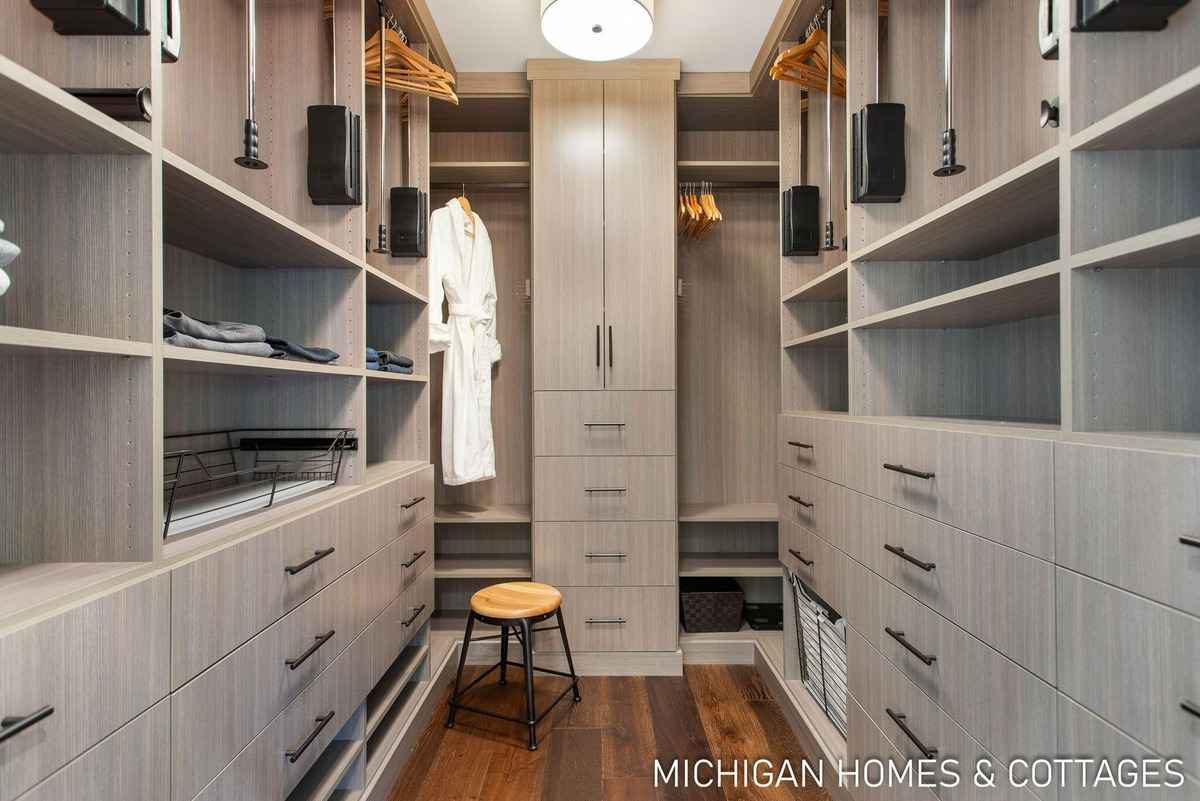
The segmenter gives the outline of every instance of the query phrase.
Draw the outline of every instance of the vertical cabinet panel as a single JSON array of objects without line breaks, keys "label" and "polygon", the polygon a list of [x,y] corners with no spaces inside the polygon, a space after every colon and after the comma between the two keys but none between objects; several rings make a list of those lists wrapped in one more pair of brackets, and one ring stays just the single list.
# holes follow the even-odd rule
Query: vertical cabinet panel
[{"label": "vertical cabinet panel", "polygon": [[533,390],[602,390],[604,378],[601,359],[604,295],[604,141],[604,91],[602,82],[581,80],[534,81],[531,105],[531,135],[533,227],[533,333],[537,346],[533,352]]},{"label": "vertical cabinet panel", "polygon": [[674,197],[675,169],[675,84],[668,80],[612,80],[604,82],[604,265],[606,386],[611,389],[676,389],[676,361]]}]

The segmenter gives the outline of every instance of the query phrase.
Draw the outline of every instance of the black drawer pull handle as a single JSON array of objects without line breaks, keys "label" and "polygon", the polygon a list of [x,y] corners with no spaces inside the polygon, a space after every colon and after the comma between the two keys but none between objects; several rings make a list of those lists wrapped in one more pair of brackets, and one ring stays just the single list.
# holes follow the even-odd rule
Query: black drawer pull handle
[{"label": "black drawer pull handle", "polygon": [[315,719],[316,726],[307,736],[304,740],[297,748],[286,751],[285,756],[291,764],[297,762],[312,743],[320,734],[323,729],[330,723],[335,716],[335,711],[331,711],[323,716]]},{"label": "black drawer pull handle", "polygon": [[585,554],[586,558],[621,559],[625,559],[628,554],[621,552],[613,552],[609,553],[595,552],[589,552]]},{"label": "black drawer pull handle", "polygon": [[614,422],[596,422],[594,423],[585,423],[583,424],[585,428],[625,428],[627,424]]},{"label": "black drawer pull handle", "polygon": [[413,554],[412,558],[408,561],[403,563],[403,568],[410,568],[420,560],[427,552],[426,550],[422,550]]},{"label": "black drawer pull handle", "polygon": [[930,666],[936,661],[937,657],[924,654],[907,640],[904,632],[895,630],[889,627],[885,627],[885,632],[912,654],[922,661],[926,666]]},{"label": "black drawer pull handle", "polygon": [[809,443],[804,443],[796,441],[788,441],[787,444],[794,447],[801,449],[808,450],[813,450],[814,446]]},{"label": "black drawer pull handle", "polygon": [[45,706],[26,716],[11,716],[0,719],[0,743],[7,741],[52,715],[54,711],[54,706]]},{"label": "black drawer pull handle", "polygon": [[815,564],[815,560],[807,559],[798,551],[794,549],[788,549],[790,554],[806,566],[810,567]]},{"label": "black drawer pull handle", "polygon": [[1200,719],[1200,704],[1185,698],[1180,705],[1183,710]]},{"label": "black drawer pull handle", "polygon": [[926,472],[917,470],[900,465],[886,463],[882,465],[884,469],[926,480],[931,480],[935,478],[935,473],[931,472]]},{"label": "black drawer pull handle", "polygon": [[936,563],[922,561],[908,554],[904,548],[885,544],[884,549],[896,555],[926,572],[934,571]]},{"label": "black drawer pull handle", "polygon": [[584,492],[590,494],[595,493],[618,493],[622,494],[627,492],[627,488],[619,487],[599,487],[595,488],[585,488]]},{"label": "black drawer pull handle", "polygon": [[597,324],[596,328],[595,351],[596,368],[601,368],[601,326]]},{"label": "black drawer pull handle", "polygon": [[315,637],[313,645],[297,657],[285,660],[285,664],[292,672],[301,666],[335,635],[335,630],[331,630],[326,633]]},{"label": "black drawer pull handle", "polygon": [[425,496],[421,496],[415,498],[411,500],[405,504],[401,504],[401,509],[406,510],[410,509],[425,500]]},{"label": "black drawer pull handle", "polygon": [[797,496],[793,495],[788,495],[787,497],[794,502],[804,508],[809,509],[813,508],[814,504],[806,501]]},{"label": "black drawer pull handle", "polygon": [[886,711],[888,715],[919,750],[926,759],[935,759],[938,753],[938,749],[926,747],[905,722],[906,718],[906,714],[898,713],[889,708]]},{"label": "black drawer pull handle", "polygon": [[316,551],[312,557],[299,564],[285,567],[285,573],[288,575],[295,575],[305,570],[325,558],[335,553],[335,548],[331,547],[324,550]]},{"label": "black drawer pull handle", "polygon": [[1198,539],[1187,537],[1180,537],[1180,543],[1187,546],[1198,548],[1200,548],[1200,539]]},{"label": "black drawer pull handle", "polygon": [[610,624],[623,625],[627,623],[627,619],[620,617],[615,617],[611,618],[585,618],[585,624],[590,625]]},{"label": "black drawer pull handle", "polygon": [[426,608],[427,604],[423,604],[414,609],[413,615],[403,622],[403,627],[409,627],[423,613]]},{"label": "black drawer pull handle", "polygon": [[608,328],[608,364],[609,368],[613,368],[613,361],[614,357],[613,350],[613,326],[609,325]]}]

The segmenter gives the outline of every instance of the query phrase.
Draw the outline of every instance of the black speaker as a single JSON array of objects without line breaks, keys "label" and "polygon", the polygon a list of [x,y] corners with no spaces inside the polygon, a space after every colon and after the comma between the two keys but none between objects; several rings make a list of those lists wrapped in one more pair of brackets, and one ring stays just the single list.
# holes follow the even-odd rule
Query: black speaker
[{"label": "black speaker", "polygon": [[55,32],[62,35],[143,35],[148,33],[142,0],[30,0],[33,7],[52,20]]},{"label": "black speaker", "polygon": [[1170,15],[1186,4],[1189,0],[1078,0],[1076,32],[1155,31],[1165,28]]},{"label": "black speaker", "polygon": [[906,188],[905,137],[905,105],[897,103],[874,103],[865,105],[860,112],[852,116],[852,202],[857,204],[876,203],[895,203],[900,201]]},{"label": "black speaker", "polygon": [[782,252],[784,256],[810,256],[819,255],[821,242],[820,201],[819,187],[806,185],[792,187],[782,193],[782,217],[781,221],[782,241]]},{"label": "black speaker", "polygon": [[361,130],[361,118],[344,106],[336,105],[308,106],[308,151],[307,172],[308,192],[314,205],[361,205],[363,196],[361,182],[362,169]]},{"label": "black speaker", "polygon": [[390,192],[390,254],[394,257],[423,257],[427,255],[428,200],[426,194],[413,187],[393,187]]}]

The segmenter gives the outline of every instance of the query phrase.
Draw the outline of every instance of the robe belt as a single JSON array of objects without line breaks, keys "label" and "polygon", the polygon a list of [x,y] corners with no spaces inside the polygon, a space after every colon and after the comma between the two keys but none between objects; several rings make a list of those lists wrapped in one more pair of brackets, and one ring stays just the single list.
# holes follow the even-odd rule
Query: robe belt
[{"label": "robe belt", "polygon": [[481,318],[483,315],[483,308],[477,305],[449,303],[449,314],[453,317],[458,317]]}]

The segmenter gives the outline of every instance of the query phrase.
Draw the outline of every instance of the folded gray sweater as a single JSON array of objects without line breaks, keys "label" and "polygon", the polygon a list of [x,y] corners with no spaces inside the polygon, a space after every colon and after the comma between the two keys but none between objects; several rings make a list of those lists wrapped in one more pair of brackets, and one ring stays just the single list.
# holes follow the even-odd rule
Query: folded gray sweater
[{"label": "folded gray sweater", "polygon": [[263,357],[280,357],[285,355],[283,351],[279,351],[265,342],[221,342],[196,338],[180,332],[176,332],[164,338],[164,343],[172,346]]},{"label": "folded gray sweater", "polygon": [[267,336],[265,330],[261,326],[237,322],[211,322],[194,319],[182,312],[164,308],[163,313],[164,327],[196,339],[228,343],[265,343]]}]

